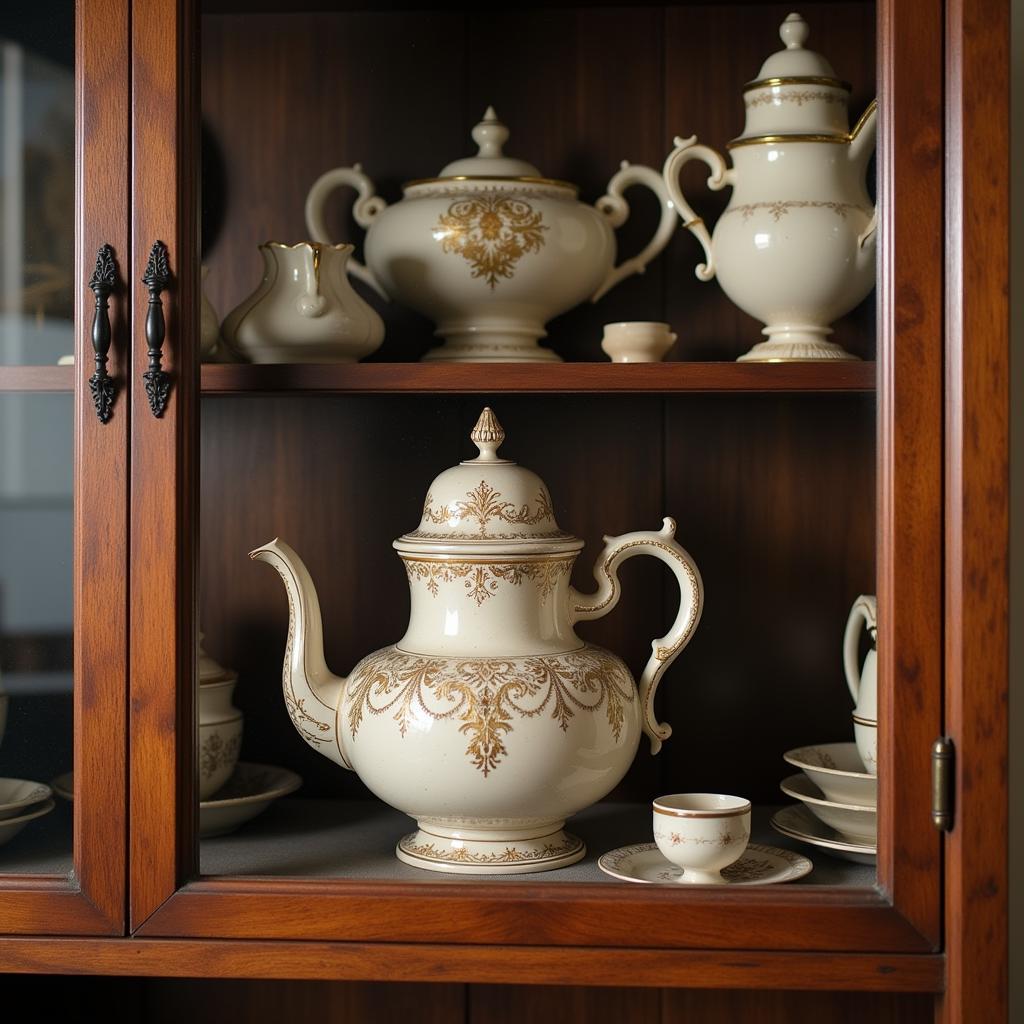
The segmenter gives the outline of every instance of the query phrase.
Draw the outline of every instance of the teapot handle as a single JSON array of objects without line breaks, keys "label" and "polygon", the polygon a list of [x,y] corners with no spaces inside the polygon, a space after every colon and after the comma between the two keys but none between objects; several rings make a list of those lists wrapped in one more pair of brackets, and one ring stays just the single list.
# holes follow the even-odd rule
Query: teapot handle
[{"label": "teapot handle", "polygon": [[629,217],[630,207],[623,194],[625,190],[634,185],[646,186],[657,195],[661,208],[661,215],[655,234],[647,245],[635,256],[610,269],[606,277],[591,298],[591,302],[596,302],[625,278],[645,271],[647,264],[657,257],[669,242],[679,224],[663,178],[654,169],[641,165],[633,165],[623,160],[620,169],[609,182],[606,194],[594,204],[613,229],[622,226]]},{"label": "teapot handle", "polygon": [[861,622],[870,631],[874,640],[877,629],[877,602],[874,595],[861,595],[855,601],[849,615],[845,631],[843,652],[844,656],[844,667],[847,683],[855,705],[858,703],[860,686],[859,646],[861,630]]},{"label": "teapot handle", "polygon": [[[353,206],[353,214],[356,221],[363,229],[368,229],[375,219],[387,206],[387,201],[376,195],[374,183],[362,171],[360,163],[351,167],[340,167],[327,171],[315,181],[308,194],[305,205],[305,220],[312,240],[326,243],[330,242],[324,216],[324,206],[329,195],[338,187],[348,185],[357,191],[358,197]],[[389,297],[371,270],[352,256],[348,264],[348,272],[375,290],[385,301],[389,301]]]},{"label": "teapot handle", "polygon": [[594,574],[598,587],[594,594],[585,595],[570,587],[570,617],[572,622],[600,618],[615,607],[621,594],[617,570],[622,562],[637,555],[651,555],[665,562],[673,571],[679,584],[681,597],[679,610],[671,627],[665,635],[652,641],[653,652],[640,678],[639,691],[642,730],[650,738],[652,754],[657,754],[664,740],[671,735],[671,726],[657,721],[652,707],[660,679],[689,641],[699,621],[703,604],[703,586],[699,570],[690,555],[674,540],[676,525],[675,519],[665,517],[661,531],[641,531],[605,538],[605,546],[595,563]]},{"label": "teapot handle", "polygon": [[716,274],[710,236],[702,219],[697,216],[684,197],[678,183],[679,172],[684,164],[694,159],[702,160],[712,170],[707,182],[710,190],[717,191],[734,183],[734,171],[726,168],[725,161],[717,152],[706,146],[697,143],[696,135],[686,139],[677,136],[674,141],[675,147],[666,159],[663,170],[664,179],[670,197],[677,209],[685,227],[698,239],[704,251],[706,261],[696,267],[696,277],[702,281],[710,281]]}]

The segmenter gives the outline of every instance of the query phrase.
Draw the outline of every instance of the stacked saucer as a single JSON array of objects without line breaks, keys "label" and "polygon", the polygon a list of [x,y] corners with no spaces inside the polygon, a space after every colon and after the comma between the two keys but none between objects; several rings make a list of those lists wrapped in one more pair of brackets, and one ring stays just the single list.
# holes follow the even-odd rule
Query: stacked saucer
[{"label": "stacked saucer", "polygon": [[38,782],[11,778],[0,778],[0,846],[13,839],[24,827],[27,823],[48,813],[54,809],[51,787]]},{"label": "stacked saucer", "polygon": [[781,787],[784,793],[798,800],[800,804],[787,807],[775,814],[770,823],[781,833],[823,849],[838,857],[859,862],[874,863],[877,851],[877,778],[866,772],[855,743],[834,743],[798,748],[784,754],[785,761],[802,771],[782,781]]}]

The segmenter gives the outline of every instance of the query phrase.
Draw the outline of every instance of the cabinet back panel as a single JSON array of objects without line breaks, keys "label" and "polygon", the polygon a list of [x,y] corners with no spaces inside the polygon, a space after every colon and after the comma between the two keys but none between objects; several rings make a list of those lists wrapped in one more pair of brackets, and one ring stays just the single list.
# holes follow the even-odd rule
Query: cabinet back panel
[{"label": "cabinet back panel", "polygon": [[[786,772],[780,753],[798,744],[850,738],[849,701],[841,670],[840,645],[848,607],[858,592],[872,592],[874,556],[873,401],[870,397],[716,396],[671,399],[501,396],[490,398],[509,436],[502,451],[537,472],[549,483],[559,524],[587,541],[574,570],[574,585],[588,591],[603,535],[658,527],[665,513],[678,518],[678,540],[692,552],[704,576],[707,598],[703,622],[663,683],[658,706],[676,732],[657,759],[642,750],[616,797],[645,800],[657,792],[697,788],[742,792],[760,801],[780,802],[775,784]],[[486,399],[469,396],[381,397],[251,397],[204,398],[202,416],[200,621],[210,653],[241,673],[235,701],[247,714],[243,758],[289,765],[304,775],[306,795],[364,795],[360,782],[308,748],[289,723],[279,688],[288,610],[279,578],[245,554],[276,535],[286,539],[306,561],[316,582],[326,624],[326,660],[336,673],[348,672],[362,656],[401,637],[408,619],[408,583],[390,541],[417,525],[422,501],[435,474],[473,453],[467,435]],[[607,618],[581,625],[580,634],[620,654],[637,674],[673,616],[677,599],[669,575],[651,559],[635,559],[622,569],[623,600]]]},{"label": "cabinet back panel", "polygon": [[[512,130],[507,152],[534,163],[543,174],[579,184],[581,201],[596,202],[623,158],[660,169],[676,134],[693,135],[720,150],[743,129],[742,86],[779,45],[777,28],[790,9],[783,5],[700,4],[675,7],[517,9],[514,13],[373,11],[205,16],[203,20],[202,95],[204,126],[203,214],[207,293],[222,317],[254,290],[262,269],[255,246],[269,238],[292,243],[306,237],[303,204],[312,181],[331,167],[361,163],[384,198],[397,202],[404,181],[437,174],[445,164],[474,150],[469,131],[491,103]],[[623,283],[596,305],[585,304],[550,322],[548,343],[567,360],[598,360],[602,324],[620,320],[668,320],[681,338],[667,358],[732,359],[760,339],[760,325],[730,304],[716,283],[701,284],[693,274],[701,249],[682,228],[647,273]],[[866,3],[828,3],[813,8],[811,45],[828,56],[840,76],[854,84],[850,110],[856,118],[874,95],[874,6]],[[431,345],[432,324],[396,304],[387,304],[357,285],[385,319],[388,334],[375,360],[416,360]],[[628,194],[633,214],[618,234],[620,254],[630,255],[642,248],[657,224],[657,203],[636,188]],[[836,340],[864,358],[874,354],[874,299],[870,298],[836,326]],[[729,194],[708,192],[705,168],[689,165],[682,180],[699,214],[713,224]],[[332,199],[327,216],[338,240],[353,241],[361,253],[362,231],[351,218],[351,190]]]}]

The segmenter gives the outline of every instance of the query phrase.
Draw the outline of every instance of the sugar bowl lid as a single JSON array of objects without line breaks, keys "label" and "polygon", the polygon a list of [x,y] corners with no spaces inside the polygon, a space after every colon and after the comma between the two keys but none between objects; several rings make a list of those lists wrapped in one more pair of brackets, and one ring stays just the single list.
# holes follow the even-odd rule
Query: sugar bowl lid
[{"label": "sugar bowl lid", "polygon": [[199,635],[197,656],[198,660],[198,672],[199,682],[201,686],[225,682],[233,680],[237,677],[237,673],[225,668],[209,655],[204,646],[204,635],[201,631]]},{"label": "sugar bowl lid", "polygon": [[848,103],[850,85],[838,79],[830,62],[822,55],[803,46],[811,34],[808,24],[799,13],[790,13],[780,26],[779,35],[786,47],[768,57],[756,78],[743,88],[746,120],[744,132],[732,145],[767,140],[764,136],[777,135],[822,136],[817,141],[849,141]]},{"label": "sugar bowl lid", "polygon": [[492,409],[484,408],[470,436],[479,451],[478,456],[445,470],[432,482],[424,503],[419,528],[395,540],[394,547],[400,551],[457,553],[490,552],[494,553],[553,552],[579,550],[584,542],[560,530],[555,519],[549,490],[537,474],[497,454],[506,436]]},{"label": "sugar bowl lid", "polygon": [[544,178],[536,167],[528,162],[504,154],[503,148],[510,135],[509,129],[498,117],[493,107],[489,105],[481,120],[472,130],[471,135],[478,148],[477,155],[458,159],[446,165],[435,178],[417,180],[407,183],[406,188],[445,182],[458,182],[480,180],[491,182],[501,181],[540,184],[565,188],[576,191],[576,187],[568,183]]}]

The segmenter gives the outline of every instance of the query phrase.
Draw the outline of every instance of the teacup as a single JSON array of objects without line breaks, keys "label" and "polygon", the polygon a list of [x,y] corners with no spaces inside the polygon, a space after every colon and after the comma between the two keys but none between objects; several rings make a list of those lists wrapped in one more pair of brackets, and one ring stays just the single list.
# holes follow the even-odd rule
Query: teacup
[{"label": "teacup", "polygon": [[199,688],[199,723],[198,728],[199,750],[199,800],[204,801],[217,792],[233,773],[239,757],[243,728],[243,713],[232,705],[232,695],[238,676],[232,672],[217,681],[201,684]]},{"label": "teacup", "polygon": [[636,321],[611,323],[604,325],[604,334],[601,344],[602,349],[614,362],[623,363],[650,362],[660,361],[677,339],[677,335],[671,332],[668,323]]},{"label": "teacup", "polygon": [[659,850],[672,863],[683,869],[679,882],[695,884],[724,884],[720,871],[740,859],[747,846],[750,835],[751,804],[745,798],[727,795],[704,793],[688,793],[659,797],[653,803],[654,837]]},{"label": "teacup", "polygon": [[877,721],[862,717],[854,713],[853,718],[856,747],[867,772],[872,775],[877,775]]}]

